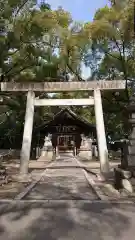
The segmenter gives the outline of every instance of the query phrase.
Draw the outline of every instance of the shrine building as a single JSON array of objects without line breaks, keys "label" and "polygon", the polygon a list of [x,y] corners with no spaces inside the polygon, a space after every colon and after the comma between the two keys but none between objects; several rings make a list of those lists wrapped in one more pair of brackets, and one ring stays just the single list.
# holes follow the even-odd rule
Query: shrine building
[{"label": "shrine building", "polygon": [[[82,143],[83,141],[87,139],[91,139],[92,140],[96,138],[96,127],[87,120],[79,116],[75,113],[69,108],[64,108],[66,109],[63,109],[55,115],[54,116],[52,120],[47,123],[43,124],[38,130],[40,141],[40,148],[42,144],[42,148],[47,147],[46,138],[46,136],[49,142],[49,139],[51,143],[50,146],[52,143],[52,148],[56,150],[56,148],[59,152],[75,151],[74,154],[76,155],[83,144],[84,148],[88,148],[90,147],[85,147],[86,144]],[[42,143],[41,145],[41,141],[42,139]]]}]

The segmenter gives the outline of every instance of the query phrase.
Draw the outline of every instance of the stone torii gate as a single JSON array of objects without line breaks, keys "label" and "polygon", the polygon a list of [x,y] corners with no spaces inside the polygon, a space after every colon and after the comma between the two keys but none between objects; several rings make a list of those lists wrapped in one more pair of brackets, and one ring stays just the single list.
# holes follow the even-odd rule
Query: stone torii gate
[{"label": "stone torii gate", "polygon": [[[35,83],[37,82],[30,83],[32,82],[26,83],[19,83],[1,82],[1,91],[10,92],[27,92],[27,99],[25,119],[23,138],[22,145],[21,154],[20,158],[21,158],[20,174],[25,175],[28,173],[28,168],[30,155],[32,135],[33,126],[34,110],[34,106],[70,106],[74,105],[78,106],[82,105],[86,106],[87,105],[94,105],[95,110],[96,124],[97,135],[99,154],[100,163],[100,167],[101,173],[106,174],[109,172],[109,166],[107,145],[106,140],[103,112],[101,95],[101,91],[106,90],[118,91],[125,89],[125,81],[121,80],[105,81],[100,81],[76,82],[43,82]],[[41,99],[35,98],[35,92],[44,92],[48,93],[63,92],[69,92],[73,91],[88,91],[93,93],[93,96],[86,99]]]}]

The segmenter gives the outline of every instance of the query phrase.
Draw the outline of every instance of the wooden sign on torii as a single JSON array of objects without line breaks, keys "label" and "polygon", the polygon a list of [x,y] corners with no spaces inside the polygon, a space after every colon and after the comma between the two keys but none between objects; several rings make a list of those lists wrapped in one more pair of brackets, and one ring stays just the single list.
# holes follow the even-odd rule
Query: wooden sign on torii
[{"label": "wooden sign on torii", "polygon": [[[102,81],[75,82],[37,82],[21,83],[1,82],[0,86],[2,91],[11,92],[28,92],[27,97],[25,120],[23,137],[21,153],[21,160],[20,173],[25,176],[28,172],[28,168],[30,155],[32,135],[33,126],[34,110],[34,106],[70,106],[74,105],[78,106],[85,105],[94,105],[95,110],[96,124],[97,135],[98,145],[100,164],[100,168],[102,173],[108,173],[109,171],[108,153],[106,139],[103,112],[101,94],[101,90],[105,91],[108,90],[117,91],[125,89],[125,80]],[[66,92],[66,91],[70,92],[77,91],[93,91],[93,96],[88,98],[80,99],[41,99],[35,98],[35,92],[45,92],[49,93],[62,92]]]}]

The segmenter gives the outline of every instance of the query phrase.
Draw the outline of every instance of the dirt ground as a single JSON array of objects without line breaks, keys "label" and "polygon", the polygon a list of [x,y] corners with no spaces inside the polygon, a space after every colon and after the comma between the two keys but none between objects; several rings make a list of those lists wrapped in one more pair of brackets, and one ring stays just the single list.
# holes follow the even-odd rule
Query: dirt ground
[{"label": "dirt ground", "polygon": [[19,161],[11,159],[6,160],[8,161],[4,160],[1,165],[6,167],[6,171],[9,178],[9,182],[0,186],[0,199],[14,199],[16,195],[26,187],[29,183],[22,183],[17,181],[17,177],[19,173]]},{"label": "dirt ground", "polygon": [[[18,181],[19,169],[20,163],[18,159],[7,159],[7,162],[5,159],[2,164],[2,165],[6,167],[7,172],[8,176],[13,180],[8,183],[9,184],[5,184],[1,186],[0,187],[0,199],[13,199],[21,192],[31,183],[29,182],[23,182],[23,183]],[[37,161],[33,160],[34,161],[30,161],[29,166],[29,172],[30,176],[35,174],[39,174],[39,172],[43,171],[48,163],[49,163],[49,161],[45,161],[43,158],[41,158]],[[89,170],[97,174],[98,173],[100,172],[100,165],[99,161],[82,161],[82,165],[83,163],[87,168]],[[111,167],[111,169],[112,171],[114,167],[118,165],[119,162],[118,161],[114,161],[110,163]]]},{"label": "dirt ground", "polygon": [[[2,166],[6,167],[6,171],[8,176],[9,176],[9,179],[13,179],[6,184],[0,185],[0,199],[13,199],[21,192],[30,184],[30,181],[22,182],[18,181],[19,172],[20,162],[18,159],[6,159],[2,162]],[[42,171],[49,162],[50,161],[43,161],[43,159],[40,159],[40,161],[34,161],[36,160],[30,161],[29,166],[29,173],[31,177],[31,173]]]}]

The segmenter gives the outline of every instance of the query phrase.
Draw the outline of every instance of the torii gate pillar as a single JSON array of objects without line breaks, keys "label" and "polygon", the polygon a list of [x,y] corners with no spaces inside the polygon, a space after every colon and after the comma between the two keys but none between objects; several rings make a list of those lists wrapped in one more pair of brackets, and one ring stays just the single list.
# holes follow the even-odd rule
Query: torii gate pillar
[{"label": "torii gate pillar", "polygon": [[109,168],[108,153],[106,139],[105,130],[103,114],[102,104],[101,93],[100,89],[97,89],[95,90],[94,91],[95,112],[96,122],[97,137],[98,143],[98,148],[100,163],[100,167],[101,173],[106,174],[110,173],[109,172]]},{"label": "torii gate pillar", "polygon": [[21,161],[20,168],[20,174],[22,175],[26,175],[28,172],[28,168],[30,156],[31,145],[32,133],[33,127],[34,109],[34,105],[35,95],[33,91],[28,91],[27,98],[26,110],[24,126],[23,140],[22,145],[20,160]]}]

